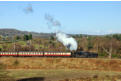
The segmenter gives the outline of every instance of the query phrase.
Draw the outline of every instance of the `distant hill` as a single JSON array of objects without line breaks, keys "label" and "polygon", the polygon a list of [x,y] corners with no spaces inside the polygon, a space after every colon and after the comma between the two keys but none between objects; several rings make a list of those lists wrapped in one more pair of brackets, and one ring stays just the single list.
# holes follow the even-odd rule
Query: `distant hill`
[{"label": "distant hill", "polygon": [[[33,36],[34,37],[47,38],[51,37],[49,36],[54,36],[56,34],[52,33],[41,33],[33,32],[23,31],[15,29],[0,29],[0,35],[5,36],[11,37],[14,36],[22,36],[26,34],[30,34],[30,32]],[[97,35],[93,35],[79,34],[67,34],[71,36],[76,36],[77,37],[81,35],[82,36],[95,36]]]},{"label": "distant hill", "polygon": [[11,37],[14,36],[20,36],[31,33],[33,36],[34,37],[48,38],[49,37],[55,35],[52,33],[40,33],[34,32],[22,31],[15,29],[0,29],[0,35],[5,36]]}]

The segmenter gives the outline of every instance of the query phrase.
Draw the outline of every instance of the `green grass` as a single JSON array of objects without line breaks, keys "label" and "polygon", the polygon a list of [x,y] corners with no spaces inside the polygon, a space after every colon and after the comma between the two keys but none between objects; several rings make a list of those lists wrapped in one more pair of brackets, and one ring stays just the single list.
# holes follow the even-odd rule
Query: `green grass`
[{"label": "green grass", "polygon": [[20,41],[16,42],[19,43],[21,45],[26,45],[26,42],[24,41]]}]

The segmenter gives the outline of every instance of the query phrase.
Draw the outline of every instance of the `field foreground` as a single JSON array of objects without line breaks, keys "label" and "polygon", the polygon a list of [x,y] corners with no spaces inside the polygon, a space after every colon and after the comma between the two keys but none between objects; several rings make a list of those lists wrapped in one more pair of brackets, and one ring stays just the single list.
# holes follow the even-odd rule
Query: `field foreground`
[{"label": "field foreground", "polygon": [[[8,76],[13,78],[13,80],[3,80],[6,81],[121,81],[121,72],[113,72],[97,71],[92,71],[76,70],[66,70],[60,69],[56,70],[52,69],[54,70],[49,69],[51,70],[7,70],[8,72],[7,76],[8,74]],[[2,81],[1,79],[0,81]],[[32,80],[33,79],[35,80]]]},{"label": "field foreground", "polygon": [[[18,58],[14,57],[1,57],[0,60],[0,69],[2,66],[5,70],[5,71],[1,71],[0,75],[6,71],[6,74],[8,77],[9,79],[10,77],[14,80],[9,80],[12,81],[47,81],[121,81],[121,60],[119,59],[111,59],[91,58],[48,58],[30,57],[23,58],[21,57]],[[5,79],[3,76],[1,79],[0,77],[0,81],[4,81],[9,81],[8,79],[6,80]],[[30,80],[26,80],[27,77]],[[31,80],[30,79],[31,77]]]},{"label": "field foreground", "polygon": [[121,72],[121,60],[119,59],[113,59],[109,60],[111,59],[92,58],[46,58],[32,57],[28,57],[24,58],[20,57],[19,58],[15,57],[1,57],[0,59],[0,63],[4,64],[6,67],[4,68],[9,69],[73,69],[88,70],[93,70],[108,71],[114,71]]}]

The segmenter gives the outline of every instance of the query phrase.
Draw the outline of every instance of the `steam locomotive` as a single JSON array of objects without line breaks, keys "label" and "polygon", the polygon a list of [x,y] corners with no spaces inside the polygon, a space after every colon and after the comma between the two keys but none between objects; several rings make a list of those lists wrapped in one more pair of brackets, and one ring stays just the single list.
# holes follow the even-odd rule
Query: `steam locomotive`
[{"label": "steam locomotive", "polygon": [[81,51],[75,52],[41,52],[43,51],[39,52],[23,52],[19,51],[21,52],[0,52],[0,56],[10,56],[23,57],[32,57],[36,56],[41,57],[75,57],[80,58],[78,57],[83,58],[97,58],[98,56],[98,54],[97,53],[85,52]]}]

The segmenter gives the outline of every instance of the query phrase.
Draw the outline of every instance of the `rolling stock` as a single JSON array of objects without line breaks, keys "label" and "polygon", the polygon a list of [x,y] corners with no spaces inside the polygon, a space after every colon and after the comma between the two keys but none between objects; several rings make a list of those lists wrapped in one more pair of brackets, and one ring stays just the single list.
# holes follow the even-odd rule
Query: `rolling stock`
[{"label": "rolling stock", "polygon": [[20,56],[25,57],[31,57],[35,56],[42,57],[76,57],[79,58],[77,57],[84,58],[97,58],[98,56],[98,54],[96,53],[86,52],[82,52],[82,51],[71,53],[73,52],[23,52],[19,51],[21,52],[0,52],[0,56],[11,56],[22,57]]}]

